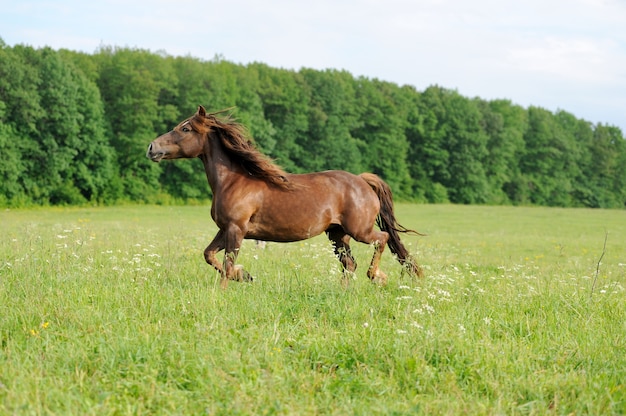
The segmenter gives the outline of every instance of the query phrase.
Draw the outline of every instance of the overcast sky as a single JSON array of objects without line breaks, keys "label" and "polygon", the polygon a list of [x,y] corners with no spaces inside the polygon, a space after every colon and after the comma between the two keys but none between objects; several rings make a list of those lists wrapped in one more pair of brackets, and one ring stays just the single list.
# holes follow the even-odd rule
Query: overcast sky
[{"label": "overcast sky", "polygon": [[464,96],[489,99],[504,98],[523,106],[535,105],[554,111],[562,109],[590,122],[617,125],[626,136],[626,0],[312,0],[308,1],[268,0],[172,0],[99,0],[0,0],[0,36],[7,45],[23,44],[39,47],[64,48],[92,53],[101,45],[139,48],[209,60],[217,55],[236,63],[262,62],[271,66],[297,70],[303,67],[319,69],[344,69],[355,75],[412,85],[420,91],[433,84],[456,90]]}]

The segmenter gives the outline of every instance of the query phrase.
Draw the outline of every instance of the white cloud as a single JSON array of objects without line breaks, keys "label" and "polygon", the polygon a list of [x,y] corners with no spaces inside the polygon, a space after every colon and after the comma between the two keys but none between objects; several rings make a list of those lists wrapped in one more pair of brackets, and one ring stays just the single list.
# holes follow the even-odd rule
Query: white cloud
[{"label": "white cloud", "polygon": [[507,56],[507,64],[509,68],[528,72],[561,77],[577,82],[585,82],[598,85],[625,82],[619,78],[625,74],[621,73],[625,67],[624,58],[615,58],[619,51],[619,46],[614,41],[606,40],[597,40],[586,38],[561,38],[549,36],[510,50]]}]

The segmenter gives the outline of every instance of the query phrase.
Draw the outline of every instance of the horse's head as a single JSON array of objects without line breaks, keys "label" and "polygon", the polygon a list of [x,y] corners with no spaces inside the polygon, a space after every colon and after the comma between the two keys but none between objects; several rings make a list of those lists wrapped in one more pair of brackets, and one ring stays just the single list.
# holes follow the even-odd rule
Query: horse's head
[{"label": "horse's head", "polygon": [[207,133],[209,129],[205,122],[207,116],[204,108],[200,105],[195,115],[183,121],[171,131],[158,137],[149,145],[146,155],[149,159],[155,162],[159,162],[164,159],[193,158],[198,157],[203,151]]}]

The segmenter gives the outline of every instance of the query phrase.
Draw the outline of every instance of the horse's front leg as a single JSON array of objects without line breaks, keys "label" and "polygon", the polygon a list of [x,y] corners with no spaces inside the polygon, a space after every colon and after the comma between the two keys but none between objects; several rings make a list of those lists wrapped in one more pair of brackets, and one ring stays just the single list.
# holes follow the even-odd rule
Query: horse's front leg
[{"label": "horse's front leg", "polygon": [[243,240],[244,232],[242,228],[234,224],[230,224],[224,234],[225,246],[224,271],[222,274],[221,287],[226,288],[229,280],[244,281],[252,281],[253,279],[249,273],[243,269],[243,266],[235,264]]},{"label": "horse's front leg", "polygon": [[327,234],[333,245],[335,253],[342,265],[343,273],[342,283],[346,288],[349,284],[350,280],[354,275],[357,265],[355,260],[351,252],[351,249],[349,244],[351,236],[347,235],[342,228],[336,228],[338,229],[327,230]]},{"label": "horse's front leg", "polygon": [[217,257],[217,253],[225,248],[225,242],[224,237],[225,233],[220,229],[214,238],[204,252],[204,256],[207,263],[213,267],[222,275],[224,274],[223,266],[221,262]]}]

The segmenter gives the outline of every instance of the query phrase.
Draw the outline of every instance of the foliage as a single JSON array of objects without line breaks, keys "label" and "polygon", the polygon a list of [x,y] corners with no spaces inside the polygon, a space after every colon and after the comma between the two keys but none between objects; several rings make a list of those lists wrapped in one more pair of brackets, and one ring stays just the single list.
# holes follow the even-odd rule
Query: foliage
[{"label": "foliage", "polygon": [[66,56],[47,48],[39,50],[19,46],[12,49],[4,47],[0,49],[0,140],[3,157],[2,169],[7,175],[1,189],[5,204],[78,204],[88,202],[104,202],[115,198],[118,194],[119,182],[114,162],[114,153],[105,134],[105,119],[98,89]]},{"label": "foliage", "polygon": [[156,165],[143,157],[148,143],[202,106],[215,111],[235,106],[232,114],[247,127],[259,148],[292,173],[332,169],[375,172],[387,181],[399,199],[430,202],[601,207],[622,208],[626,207],[626,143],[620,128],[602,124],[594,125],[560,109],[556,113],[537,107],[523,108],[507,100],[470,99],[453,90],[434,85],[421,92],[411,87],[352,75],[346,71],[302,69],[297,71],[273,68],[260,63],[241,66],[218,57],[207,61],[129,48],[102,47],[93,54],[23,46],[7,47],[0,39],[0,150],[4,158],[0,170],[6,180],[0,183],[0,206],[108,204],[124,201],[158,202],[167,194],[171,200],[188,201],[205,199],[210,196],[203,170],[197,161],[181,161]]}]

